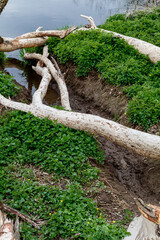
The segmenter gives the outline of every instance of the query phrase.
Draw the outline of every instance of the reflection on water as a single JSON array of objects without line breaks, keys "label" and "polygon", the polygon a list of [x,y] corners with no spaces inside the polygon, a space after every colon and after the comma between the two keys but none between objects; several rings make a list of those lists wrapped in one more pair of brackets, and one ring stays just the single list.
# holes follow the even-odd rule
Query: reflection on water
[{"label": "reflection on water", "polygon": [[[40,26],[43,26],[45,30],[50,29],[55,29],[60,28],[66,25],[82,25],[86,24],[86,19],[81,18],[80,14],[91,16],[94,18],[96,25],[102,24],[108,17],[117,13],[124,13],[135,9],[141,6],[145,7],[149,5],[158,4],[160,0],[46,0],[15,0],[0,0],[1,5],[2,7],[2,2],[8,3],[0,16],[0,36],[16,37],[17,36],[27,32],[34,31]],[[6,68],[15,78],[18,82],[27,88],[32,94],[37,87],[39,83],[40,79],[31,68],[24,68],[20,62],[10,59],[7,64]],[[11,56],[17,59],[16,52],[12,52],[11,54],[7,54],[7,56]]]},{"label": "reflection on water", "polygon": [[93,17],[97,25],[101,24],[110,16],[117,13],[123,13],[130,10],[130,9],[134,9],[137,5],[141,5],[146,6],[148,2],[150,5],[154,4],[158,4],[159,0],[46,0],[15,0],[9,0],[4,10],[0,16],[0,28],[1,32],[0,35],[4,36],[13,37],[17,36],[23,33],[32,31],[37,29],[39,26],[43,26],[45,30],[49,29],[53,29],[60,28],[66,25],[82,25],[86,24],[86,20],[82,19],[80,16],[80,14],[88,15]]},{"label": "reflection on water", "polygon": [[[35,73],[31,66],[24,66],[23,62],[17,59],[13,58],[8,58],[6,64],[5,63],[5,68],[10,74],[11,75],[15,77],[13,78],[17,80],[16,81],[27,89],[28,89],[31,95],[32,95],[39,86],[40,80],[41,82],[41,77]],[[58,97],[58,95],[56,91],[51,88],[53,87],[49,86],[48,89],[47,93],[45,97],[45,101],[49,104],[51,104],[51,105],[55,103]]]}]

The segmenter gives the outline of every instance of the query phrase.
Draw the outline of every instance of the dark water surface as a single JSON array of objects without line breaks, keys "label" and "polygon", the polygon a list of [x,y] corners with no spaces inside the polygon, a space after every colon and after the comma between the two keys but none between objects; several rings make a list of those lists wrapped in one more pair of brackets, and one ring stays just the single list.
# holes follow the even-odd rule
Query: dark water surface
[{"label": "dark water surface", "polygon": [[80,14],[91,16],[94,18],[96,25],[102,24],[108,17],[115,14],[115,13],[126,12],[130,6],[130,3],[133,2],[133,6],[138,0],[74,0],[26,0],[9,0],[5,8],[0,17],[0,31],[2,36],[14,37],[26,32],[29,32],[35,30],[41,25],[45,30],[49,29],[53,29],[60,28],[66,25],[82,25],[86,23],[86,21],[80,17]]},{"label": "dark water surface", "polygon": [[[136,8],[138,3],[145,4],[146,0],[79,0],[15,0],[9,0],[6,6],[0,16],[0,36],[9,37],[15,37],[22,34],[27,32],[34,31],[41,25],[45,31],[46,30],[61,28],[67,25],[71,26],[75,25],[79,26],[88,23],[87,20],[80,17],[80,14],[91,16],[94,18],[96,25],[102,24],[106,18],[117,13],[124,13]],[[37,87],[36,81],[33,80],[34,75],[32,70],[24,69],[20,62],[17,61],[16,64],[13,58],[19,59],[19,55],[18,51],[16,51],[11,53],[7,53],[7,57],[12,58],[6,66],[6,70],[12,75],[14,76],[17,81],[27,88],[33,93]],[[0,0],[1,3],[5,0]]]}]

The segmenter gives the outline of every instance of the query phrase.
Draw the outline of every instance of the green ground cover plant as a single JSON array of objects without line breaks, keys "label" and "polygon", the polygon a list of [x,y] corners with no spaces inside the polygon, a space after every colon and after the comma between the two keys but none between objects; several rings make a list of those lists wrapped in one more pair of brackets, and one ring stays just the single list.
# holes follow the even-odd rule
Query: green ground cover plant
[{"label": "green ground cover plant", "polygon": [[21,88],[14,83],[13,81],[13,77],[10,77],[12,76],[6,74],[1,71],[0,72],[0,94],[1,94],[5,97],[9,97],[10,95],[10,97],[14,96],[19,92]]},{"label": "green ground cover plant", "polygon": [[[62,40],[55,38],[49,38],[48,43],[50,53],[54,53],[60,62],[66,64],[69,62],[73,62],[76,66],[76,72],[79,77],[86,76],[93,68],[100,73],[105,82],[119,86],[123,86],[123,92],[126,93],[129,98],[129,108],[127,112],[130,121],[141,126],[146,130],[153,124],[158,123],[160,119],[159,110],[160,112],[160,105],[156,107],[154,112],[152,109],[155,102],[159,101],[160,75],[160,63],[154,64],[150,61],[148,57],[141,54],[131,46],[127,44],[123,39],[115,38],[110,34],[103,33],[98,30],[91,30],[89,31],[80,31],[75,34],[71,34]],[[157,94],[154,96],[150,97],[150,101],[147,101],[147,104],[143,104],[143,91],[146,97],[150,95],[150,90],[145,87],[147,83]],[[145,111],[139,111],[144,108],[145,106]],[[137,105],[137,100],[138,98],[138,108]]]},{"label": "green ground cover plant", "polygon": [[133,97],[133,100],[129,102],[127,112],[130,119],[133,123],[140,125],[142,125],[146,131],[152,124],[156,124],[159,122],[160,118],[160,88],[155,88],[152,86],[148,84],[144,84],[142,90],[138,92],[138,94],[137,95]]},{"label": "green ground cover plant", "polygon": [[[107,223],[105,217],[99,210],[93,199],[85,197],[86,193],[81,186],[88,183],[98,178],[99,171],[90,165],[88,159],[91,157],[99,162],[103,161],[104,156],[95,138],[91,135],[85,132],[70,129],[47,119],[40,119],[28,114],[18,111],[14,111],[0,117],[0,187],[0,200],[34,219],[41,219],[47,222],[41,226],[41,230],[37,230],[28,223],[21,223],[21,238],[27,240],[36,240],[40,239],[44,240],[61,239],[88,239],[90,240],[99,239],[120,240],[129,233],[121,225]],[[44,182],[44,179],[37,178],[33,169],[28,166],[38,167],[41,172],[44,170],[52,175],[52,184],[48,185],[48,181]],[[64,183],[58,188],[57,181],[59,182],[62,177]]]},{"label": "green ground cover plant", "polygon": [[33,164],[50,173],[54,171],[55,177],[66,177],[72,181],[83,182],[87,183],[87,181],[98,178],[99,170],[93,167],[89,164],[89,158],[93,158],[97,161],[102,163],[104,159],[104,155],[100,149],[100,146],[94,137],[88,133],[68,128],[63,125],[51,121],[47,119],[39,119],[30,114],[14,111],[0,119],[0,143],[1,141],[0,150],[1,153],[0,158],[0,162],[6,165],[12,163],[29,164]]},{"label": "green ground cover plant", "polygon": [[38,179],[30,179],[32,173],[31,170],[27,171],[27,168],[24,169],[13,164],[6,166],[0,163],[1,166],[0,171],[0,201],[2,200],[6,203],[32,218],[45,220],[47,222],[41,226],[41,231],[34,228],[28,223],[21,223],[21,239],[30,240],[39,240],[68,239],[71,237],[74,239],[101,239],[120,240],[128,234],[125,229],[120,225],[107,223],[103,215],[99,210],[95,202],[91,199],[85,197],[85,193],[79,184],[73,183],[67,186],[63,190],[55,186],[41,185]]},{"label": "green ground cover plant", "polygon": [[5,62],[6,58],[5,54],[3,53],[5,52],[0,52],[0,64],[3,64]]},{"label": "green ground cover plant", "polygon": [[105,23],[99,26],[101,28],[119,33],[146,41],[158,46],[160,46],[160,8],[156,8],[148,11],[139,11],[129,15],[127,18],[125,14],[117,14],[107,19]]}]

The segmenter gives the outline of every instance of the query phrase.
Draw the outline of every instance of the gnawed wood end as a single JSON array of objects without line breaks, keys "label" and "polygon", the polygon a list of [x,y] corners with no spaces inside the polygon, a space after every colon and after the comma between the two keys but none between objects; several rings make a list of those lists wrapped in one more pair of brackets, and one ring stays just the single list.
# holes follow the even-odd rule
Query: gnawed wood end
[{"label": "gnawed wood end", "polygon": [[146,204],[142,201],[144,200],[138,199],[137,199],[136,203],[138,208],[142,215],[150,221],[160,226],[160,207],[158,206],[157,206],[150,204]]}]

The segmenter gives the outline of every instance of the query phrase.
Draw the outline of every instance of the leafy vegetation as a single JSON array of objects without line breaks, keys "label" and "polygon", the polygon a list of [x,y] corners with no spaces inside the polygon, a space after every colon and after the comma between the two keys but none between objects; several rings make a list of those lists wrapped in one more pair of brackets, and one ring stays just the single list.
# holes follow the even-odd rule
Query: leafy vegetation
[{"label": "leafy vegetation", "polygon": [[159,122],[160,118],[160,88],[155,88],[152,86],[148,84],[144,84],[142,90],[138,92],[138,94],[137,95],[133,97],[133,101],[130,101],[129,103],[127,112],[131,121],[136,124],[141,125],[143,126],[145,130],[147,130],[151,124],[156,124]]},{"label": "leafy vegetation", "polygon": [[[59,238],[67,239],[71,237],[74,239],[102,239],[119,240],[128,234],[124,228],[120,225],[107,223],[104,217],[93,200],[85,197],[85,193],[82,189],[81,184],[85,184],[98,177],[98,170],[90,166],[88,159],[91,157],[99,162],[103,162],[103,153],[99,150],[99,146],[95,138],[87,133],[67,128],[60,124],[54,123],[47,119],[39,119],[29,114],[16,111],[8,113],[0,118],[0,153],[0,200],[6,203],[34,219],[42,219],[47,221],[42,226],[40,232],[27,223],[21,223],[21,238],[27,240],[36,240],[40,239],[44,240],[61,239]],[[48,185],[48,179],[43,178],[42,173],[38,178],[32,169],[27,166],[38,166],[40,172],[44,170],[52,175],[50,185]],[[63,185],[57,184],[63,176]]]},{"label": "leafy vegetation", "polygon": [[[14,111],[0,118],[0,200],[21,211],[33,219],[42,219],[47,221],[42,226],[40,232],[33,228],[29,223],[21,223],[21,233],[22,239],[34,240],[39,239],[45,240],[56,239],[81,239],[96,240],[100,239],[115,240],[123,239],[127,234],[126,230],[122,226],[124,222],[119,225],[114,223],[110,224],[106,222],[105,217],[99,210],[96,204],[93,200],[86,197],[86,193],[83,189],[84,184],[90,185],[94,180],[98,179],[99,170],[89,164],[90,157],[99,163],[103,163],[104,157],[99,145],[96,140],[96,137],[84,132],[68,128],[47,119],[38,119],[29,114]],[[52,38],[48,38],[49,52],[55,54],[61,63],[67,63],[71,61],[76,67],[77,76],[85,76],[93,69],[99,72],[106,83],[108,83],[123,87],[122,91],[128,96],[129,100],[127,112],[130,121],[141,126],[146,130],[153,124],[157,124],[160,120],[160,61],[156,64],[151,63],[148,57],[141,54],[123,40],[104,33],[99,30],[93,30],[89,31],[80,31],[75,34],[71,34],[64,39]],[[160,46],[159,35],[160,26],[159,22],[160,14],[160,10],[157,9],[152,12],[141,12],[135,15],[131,15],[127,18],[122,15],[115,15],[108,20],[101,27],[124,34],[139,38]],[[13,83],[12,79],[0,72],[0,92],[7,97],[16,94],[18,90]],[[48,184],[46,179],[37,178],[33,170],[33,166],[41,172],[45,171],[50,174],[52,181]],[[27,52],[35,52],[42,53],[42,48],[35,48],[31,50],[27,48]],[[130,221],[132,216],[130,212],[126,214],[126,222]],[[61,186],[60,181],[64,182]]]},{"label": "leafy vegetation", "polygon": [[[25,48],[25,52],[28,53],[36,53],[43,54],[43,46],[41,46],[39,47]],[[32,65],[34,65],[32,64],[36,61],[32,59],[33,60],[29,59],[31,60],[24,59],[24,53],[23,49],[20,49],[19,52],[20,56],[22,59],[25,67],[25,65]]]},{"label": "leafy vegetation", "polygon": [[1,70],[0,72],[0,93],[5,97],[9,97],[9,96],[11,97],[15,95],[20,91],[20,87],[16,85],[13,81],[13,77],[9,76],[11,75],[4,74]]},{"label": "leafy vegetation", "polygon": [[5,62],[6,58],[5,54],[3,53],[5,52],[0,52],[0,64],[3,64]]},{"label": "leafy vegetation", "polygon": [[[142,125],[146,131],[151,125],[159,122],[160,118],[159,112],[160,110],[160,105],[157,104],[157,106],[154,111],[152,109],[155,103],[159,101],[160,75],[160,63],[154,64],[150,61],[148,57],[141,54],[131,46],[127,44],[123,39],[115,38],[111,34],[107,34],[98,30],[91,30],[89,31],[80,31],[75,34],[71,34],[62,40],[55,38],[49,38],[48,43],[50,52],[55,54],[61,63],[67,64],[70,60],[77,66],[76,71],[78,76],[85,76],[93,69],[99,72],[106,83],[110,83],[119,86],[124,86],[123,92],[131,99],[129,102],[129,108],[127,112],[130,121],[136,124]],[[149,85],[156,94],[150,97],[149,87],[148,89],[145,84]],[[143,104],[143,97],[144,93],[147,98],[151,99],[145,104]],[[140,110],[144,108],[145,106],[145,110]],[[137,105],[137,100],[138,102],[138,108]]]},{"label": "leafy vegetation", "polygon": [[127,18],[125,14],[117,14],[107,19],[105,23],[99,26],[101,28],[112,31],[116,32],[129,36],[133,37],[138,38],[151,43],[155,45],[160,46],[160,10],[159,8],[157,9],[152,9],[152,11],[139,11],[129,15]]},{"label": "leafy vegetation", "polygon": [[75,180],[79,182],[87,182],[87,181],[98,177],[98,170],[89,164],[89,158],[91,157],[99,162],[103,161],[104,156],[100,150],[96,140],[88,133],[68,128],[60,124],[58,124],[47,119],[39,119],[31,115],[16,111],[8,114],[8,117],[4,116],[1,120],[0,133],[0,153],[1,151],[0,161],[4,164],[16,163],[25,164],[33,164],[36,166],[40,166],[40,168],[49,172],[54,172],[55,176],[61,176],[69,178],[71,180]]},{"label": "leafy vegetation", "polygon": [[31,170],[27,172],[27,170],[14,165],[9,165],[6,167],[2,165],[0,169],[0,200],[3,200],[11,206],[17,209],[33,218],[46,220],[46,223],[42,226],[40,231],[36,230],[29,224],[25,223],[21,224],[21,238],[27,240],[33,240],[40,239],[45,240],[60,239],[61,236],[64,239],[68,239],[68,237],[72,237],[75,239],[95,239],[95,236],[105,236],[105,239],[118,240],[122,239],[127,234],[125,229],[115,224],[107,224],[103,216],[100,212],[93,200],[85,197],[85,194],[78,183],[69,185],[64,189],[59,189],[58,187],[39,184],[40,179],[30,179],[31,174]]}]

